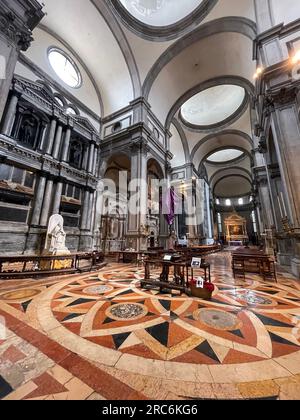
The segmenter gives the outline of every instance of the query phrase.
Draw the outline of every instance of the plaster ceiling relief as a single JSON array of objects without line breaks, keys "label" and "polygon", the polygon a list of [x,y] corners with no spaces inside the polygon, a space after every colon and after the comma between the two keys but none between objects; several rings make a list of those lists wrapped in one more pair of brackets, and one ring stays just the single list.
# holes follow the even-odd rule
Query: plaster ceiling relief
[{"label": "plaster ceiling relief", "polygon": [[195,95],[185,102],[181,108],[181,115],[184,121],[189,124],[195,126],[209,126],[221,123],[235,114],[242,105],[245,99],[245,89],[239,86],[233,85],[218,85],[203,91]]},{"label": "plaster ceiling relief", "polygon": [[147,25],[161,27],[171,25],[181,20],[187,16],[200,6],[203,0],[162,0],[119,0],[125,9],[136,19]]},{"label": "plaster ceiling relief", "polygon": [[210,155],[207,159],[208,162],[217,163],[224,163],[229,162],[236,159],[240,157],[245,153],[239,150],[230,148],[231,149],[227,149],[216,152]]}]

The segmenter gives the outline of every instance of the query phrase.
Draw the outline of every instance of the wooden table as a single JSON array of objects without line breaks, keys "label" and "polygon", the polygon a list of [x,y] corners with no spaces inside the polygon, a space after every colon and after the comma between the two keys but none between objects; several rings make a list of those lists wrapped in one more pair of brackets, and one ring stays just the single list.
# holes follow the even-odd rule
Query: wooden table
[{"label": "wooden table", "polygon": [[[194,270],[191,266],[191,260],[182,259],[179,261],[166,261],[162,259],[146,259],[145,262],[145,278],[141,282],[141,287],[149,286],[152,287],[159,288],[161,292],[165,289],[173,290],[171,289],[182,291],[180,292],[189,294],[189,279],[194,277]],[[204,278],[205,282],[211,282],[210,264],[206,263],[203,261],[201,265],[200,269],[204,270]],[[151,266],[157,267],[159,264],[162,268],[162,271],[160,275],[157,279],[151,279]],[[170,282],[170,272],[173,267],[173,278]]]},{"label": "wooden table", "polygon": [[[145,261],[145,279],[141,281],[141,287],[149,286],[159,288],[161,293],[165,289],[174,290],[178,290],[183,293],[188,292],[189,272],[189,267],[186,263],[186,261],[182,261],[176,262],[160,260],[153,260],[149,259]],[[162,271],[160,275],[157,279],[151,279],[151,266],[155,266],[159,265],[162,267]],[[170,272],[172,267],[173,269],[173,278],[170,282]]]},{"label": "wooden table", "polygon": [[274,266],[273,272],[275,279],[277,278],[276,273],[275,261],[273,257],[267,254],[263,251],[257,249],[245,248],[240,248],[232,253],[232,268],[234,268],[234,261],[243,261],[244,267],[245,272],[252,273],[257,273],[265,277],[265,265],[270,273],[270,264]]}]

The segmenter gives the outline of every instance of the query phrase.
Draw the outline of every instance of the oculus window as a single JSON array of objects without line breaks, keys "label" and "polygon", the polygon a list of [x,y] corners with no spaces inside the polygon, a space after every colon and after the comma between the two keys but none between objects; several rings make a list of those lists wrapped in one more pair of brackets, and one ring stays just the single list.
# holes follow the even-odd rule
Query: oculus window
[{"label": "oculus window", "polygon": [[51,48],[48,53],[48,58],[51,66],[54,71],[59,78],[67,85],[72,88],[79,88],[82,83],[82,78],[77,66],[71,58],[63,51],[56,48]]},{"label": "oculus window", "polygon": [[187,101],[183,105],[181,108],[181,116],[185,123],[195,126],[210,126],[220,124],[235,115],[242,106],[246,97],[245,89],[239,86],[233,85],[219,85],[207,89],[193,96]]}]

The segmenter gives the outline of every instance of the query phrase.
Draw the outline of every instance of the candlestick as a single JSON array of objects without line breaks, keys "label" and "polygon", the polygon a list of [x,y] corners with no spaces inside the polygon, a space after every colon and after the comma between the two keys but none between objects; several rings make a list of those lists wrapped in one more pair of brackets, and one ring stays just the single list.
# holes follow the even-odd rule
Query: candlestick
[{"label": "candlestick", "polygon": [[281,218],[285,217],[283,215],[283,213],[282,208],[279,195],[276,197],[278,198],[278,202],[280,211]]},{"label": "candlestick", "polygon": [[284,197],[282,192],[281,191],[281,196],[283,207],[284,212],[284,216],[287,217],[287,213],[285,203]]}]

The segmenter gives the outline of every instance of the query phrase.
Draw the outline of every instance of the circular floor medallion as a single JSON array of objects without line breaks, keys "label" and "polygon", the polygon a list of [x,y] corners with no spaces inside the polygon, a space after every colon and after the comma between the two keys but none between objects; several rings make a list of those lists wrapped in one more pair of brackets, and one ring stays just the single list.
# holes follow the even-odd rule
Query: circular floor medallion
[{"label": "circular floor medallion", "polygon": [[148,311],[147,307],[141,304],[133,303],[124,303],[120,304],[117,304],[110,307],[106,312],[106,316],[117,321],[131,321],[136,320],[142,318],[147,315]]},{"label": "circular floor medallion", "polygon": [[248,292],[250,293],[242,294],[238,294],[234,296],[237,299],[243,302],[245,302],[249,305],[265,305],[270,306],[268,305],[272,305],[275,303],[273,301],[262,296],[256,294],[252,292]]},{"label": "circular floor medallion", "polygon": [[207,326],[216,329],[227,331],[235,330],[241,328],[241,321],[237,317],[237,316],[231,313],[219,310],[213,309],[201,309],[194,312],[193,316],[195,320],[200,321]]},{"label": "circular floor medallion", "polygon": [[96,286],[91,286],[84,289],[83,292],[84,293],[92,295],[101,295],[114,290],[115,289],[111,286],[103,285],[94,285]]},{"label": "circular floor medallion", "polygon": [[26,300],[33,297],[38,295],[40,292],[40,290],[34,289],[27,289],[23,290],[19,290],[6,293],[0,296],[0,299],[7,300],[7,301],[22,300]]}]

